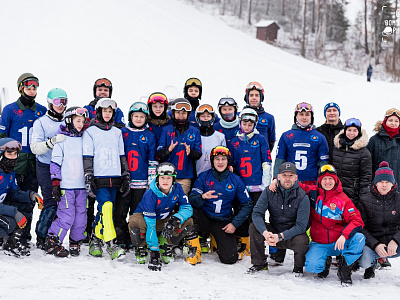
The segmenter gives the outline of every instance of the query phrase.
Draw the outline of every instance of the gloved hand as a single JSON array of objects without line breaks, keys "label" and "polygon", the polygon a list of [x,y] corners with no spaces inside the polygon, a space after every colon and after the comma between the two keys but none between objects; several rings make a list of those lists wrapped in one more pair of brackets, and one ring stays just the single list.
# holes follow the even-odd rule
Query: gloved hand
[{"label": "gloved hand", "polygon": [[43,200],[39,195],[39,194],[33,191],[31,191],[29,195],[32,202],[35,203],[37,202],[38,203],[38,207],[41,211],[43,208]]},{"label": "gloved hand", "polygon": [[121,178],[122,180],[121,185],[119,190],[122,194],[122,197],[126,197],[128,194],[130,190],[130,177],[129,175],[125,175]]},{"label": "gloved hand", "polygon": [[17,224],[21,229],[25,227],[27,225],[27,221],[26,217],[20,212],[18,210],[15,216],[15,219],[17,223]]},{"label": "gloved hand", "polygon": [[180,225],[180,221],[178,217],[172,216],[164,225],[163,229],[162,234],[164,238],[169,239],[172,237],[175,227],[179,226]]},{"label": "gloved hand", "polygon": [[52,149],[56,143],[59,143],[64,141],[66,137],[64,134],[57,134],[51,138],[46,142],[48,147],[49,146]]},{"label": "gloved hand", "polygon": [[52,182],[52,194],[54,198],[55,198],[57,202],[60,202],[61,198],[61,191],[60,184],[60,180],[56,179],[55,178]]},{"label": "gloved hand", "polygon": [[97,187],[96,187],[93,174],[85,174],[85,187],[88,194],[90,196],[93,198],[95,198],[97,191]]}]

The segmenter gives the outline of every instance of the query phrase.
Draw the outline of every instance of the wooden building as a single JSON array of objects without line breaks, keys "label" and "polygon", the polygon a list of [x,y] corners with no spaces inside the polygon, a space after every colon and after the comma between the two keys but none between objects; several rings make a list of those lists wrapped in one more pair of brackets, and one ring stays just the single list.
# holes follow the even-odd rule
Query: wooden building
[{"label": "wooden building", "polygon": [[257,27],[257,33],[256,38],[269,43],[275,44],[277,39],[278,31],[280,28],[276,22],[277,21],[271,20],[263,20],[254,25]]}]

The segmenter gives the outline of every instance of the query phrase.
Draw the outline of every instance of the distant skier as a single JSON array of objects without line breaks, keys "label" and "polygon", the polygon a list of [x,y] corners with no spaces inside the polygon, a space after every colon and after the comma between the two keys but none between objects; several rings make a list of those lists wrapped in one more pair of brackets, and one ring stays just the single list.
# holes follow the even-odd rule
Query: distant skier
[{"label": "distant skier", "polygon": [[370,63],[367,69],[367,82],[370,82],[371,81],[371,77],[373,72],[373,67],[371,65]]}]

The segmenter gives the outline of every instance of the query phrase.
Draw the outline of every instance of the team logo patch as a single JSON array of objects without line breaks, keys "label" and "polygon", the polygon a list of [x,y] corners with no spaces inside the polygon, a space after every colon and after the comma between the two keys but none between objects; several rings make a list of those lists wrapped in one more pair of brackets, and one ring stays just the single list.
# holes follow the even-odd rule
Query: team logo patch
[{"label": "team logo patch", "polygon": [[147,143],[148,141],[147,137],[143,135],[141,135],[139,139],[139,141],[141,141],[143,143]]},{"label": "team logo patch", "polygon": [[225,190],[229,192],[233,191],[235,187],[234,186],[232,183],[229,183],[225,186]]},{"label": "team logo patch", "polygon": [[193,141],[195,140],[195,135],[191,133],[190,132],[187,136],[187,139],[192,142]]},{"label": "team logo patch", "polygon": [[126,141],[128,139],[129,135],[129,133],[127,132],[123,134],[123,140]]},{"label": "team logo patch", "polygon": [[312,135],[311,138],[312,142],[313,140],[314,142],[319,140],[319,137],[314,135]]},{"label": "team logo patch", "polygon": [[177,199],[177,196],[175,194],[174,201]]},{"label": "team logo patch", "polygon": [[161,200],[159,198],[157,201],[157,205],[158,207],[161,203]]},{"label": "team logo patch", "polygon": [[392,211],[392,215],[396,215],[396,211]]},{"label": "team logo patch", "polygon": [[40,111],[37,111],[35,112],[36,116],[40,117],[42,114]]},{"label": "team logo patch", "polygon": [[251,145],[251,147],[255,148],[258,147],[259,147],[259,141],[257,140],[258,141],[253,141]]},{"label": "team logo patch", "polygon": [[267,126],[268,124],[268,120],[264,118],[260,118],[259,121],[260,124],[265,125]]},{"label": "team logo patch", "polygon": [[290,139],[291,141],[294,137],[294,134],[292,133],[290,134],[286,134],[286,137]]},{"label": "team logo patch", "polygon": [[2,175],[0,177],[0,183],[3,183],[4,181],[4,179]]},{"label": "team logo patch", "polygon": [[239,147],[239,140],[238,142],[232,143],[231,143],[233,147],[237,150]]},{"label": "team logo patch", "polygon": [[334,211],[336,209],[337,205],[334,203],[330,203],[330,209]]},{"label": "team logo patch", "polygon": [[13,111],[18,117],[22,117],[24,113],[23,112],[21,109],[17,110],[14,109]]},{"label": "team logo patch", "polygon": [[214,186],[214,181],[206,181],[206,184],[211,190]]},{"label": "team logo patch", "polygon": [[350,213],[354,212],[354,208],[349,208],[351,209],[348,209],[349,214]]}]

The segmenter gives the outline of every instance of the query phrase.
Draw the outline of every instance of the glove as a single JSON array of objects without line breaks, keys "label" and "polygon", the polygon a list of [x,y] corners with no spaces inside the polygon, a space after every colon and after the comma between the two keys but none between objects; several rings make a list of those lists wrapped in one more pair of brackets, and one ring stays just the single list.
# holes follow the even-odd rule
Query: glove
[{"label": "glove", "polygon": [[128,194],[130,190],[130,177],[129,175],[125,175],[123,176],[122,177],[122,182],[119,190],[122,194],[122,197],[126,197]]},{"label": "glove", "polygon": [[88,194],[90,196],[93,198],[95,198],[97,192],[97,188],[95,184],[93,175],[91,174],[86,174],[85,177],[85,187]]},{"label": "glove", "polygon": [[162,234],[165,239],[169,239],[172,237],[174,229],[180,225],[180,221],[178,217],[172,216],[164,225],[163,229]]},{"label": "glove", "polygon": [[17,224],[21,229],[25,227],[27,225],[27,221],[26,217],[20,212],[18,210],[15,216],[15,219],[17,223]]},{"label": "glove", "polygon": [[60,184],[60,180],[56,179],[55,178],[52,182],[52,194],[54,198],[55,198],[57,202],[60,202],[61,198],[61,191]]},{"label": "glove", "polygon": [[46,143],[48,147],[52,149],[56,143],[59,143],[64,141],[66,137],[64,134],[56,134],[56,135],[49,139]]},{"label": "glove", "polygon": [[32,191],[31,191],[29,195],[32,202],[35,203],[37,202],[38,203],[38,207],[41,211],[43,208],[43,200],[36,192]]}]

